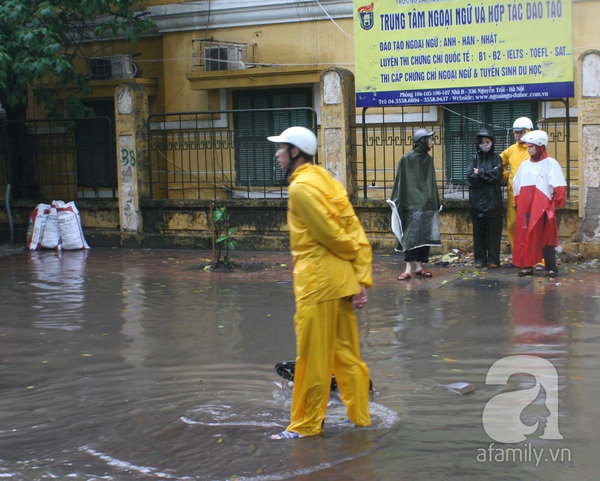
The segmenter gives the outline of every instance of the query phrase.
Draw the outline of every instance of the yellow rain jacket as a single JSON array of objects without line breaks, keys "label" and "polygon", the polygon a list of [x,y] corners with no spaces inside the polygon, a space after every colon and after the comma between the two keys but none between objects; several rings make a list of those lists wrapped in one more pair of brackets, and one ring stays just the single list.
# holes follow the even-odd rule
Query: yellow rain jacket
[{"label": "yellow rain jacket", "polygon": [[523,162],[529,158],[526,143],[516,142],[501,153],[503,165],[503,180],[507,182],[507,233],[512,252],[514,240],[514,235],[517,213],[514,199],[513,182],[514,178],[519,168]]},{"label": "yellow rain jacket", "polygon": [[310,164],[303,164],[295,170],[290,179],[288,209],[288,223],[290,230],[290,241],[294,264],[294,289],[297,304],[313,303],[350,296],[360,292],[360,284],[370,288],[372,284],[371,264],[372,260],[371,246],[342,185],[333,178],[329,172],[322,167]]},{"label": "yellow rain jacket", "polygon": [[349,421],[363,427],[370,424],[369,403],[370,376],[368,366],[361,360],[358,324],[350,298],[361,291],[361,285],[372,286],[372,256],[370,244],[343,187],[324,168],[310,164],[301,164],[290,177],[288,216],[291,248],[294,261],[294,289],[297,307],[294,322],[296,337],[296,360],[290,425],[286,429],[306,437],[322,432],[328,402],[332,373],[336,378],[341,398],[347,409]]}]

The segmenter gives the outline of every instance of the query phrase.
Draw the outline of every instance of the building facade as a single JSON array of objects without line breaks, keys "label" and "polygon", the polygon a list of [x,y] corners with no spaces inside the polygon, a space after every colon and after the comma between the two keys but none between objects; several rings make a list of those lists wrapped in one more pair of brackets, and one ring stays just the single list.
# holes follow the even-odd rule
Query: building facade
[{"label": "building facade", "polygon": [[600,34],[592,23],[600,12],[599,1],[573,0],[575,97],[544,102],[499,102],[376,109],[355,109],[352,73],[354,69],[353,6],[352,1],[220,0],[186,2],[151,0],[142,3],[157,27],[136,44],[115,40],[85,44],[85,55],[77,67],[88,72],[92,94],[83,101],[96,112],[96,119],[71,125],[47,122],[42,107],[30,104],[28,119],[36,186],[30,198],[7,198],[0,222],[4,226],[14,223],[19,238],[26,229],[29,211],[39,201],[76,200],[92,245],[141,245],[207,247],[210,202],[217,201],[227,205],[249,249],[285,247],[285,179],[273,161],[274,148],[264,138],[291,125],[304,125],[315,130],[319,138],[319,160],[346,185],[376,247],[387,249],[394,245],[385,198],[389,196],[398,159],[411,148],[413,131],[424,126],[436,129],[435,159],[440,191],[444,199],[443,230],[445,247],[469,245],[471,234],[464,177],[473,136],[481,125],[495,125],[499,149],[512,144],[511,121],[525,115],[551,134],[550,153],[560,161],[569,183],[569,201],[560,218],[561,242],[584,253],[600,250],[600,172],[595,141],[600,120],[599,83]]}]

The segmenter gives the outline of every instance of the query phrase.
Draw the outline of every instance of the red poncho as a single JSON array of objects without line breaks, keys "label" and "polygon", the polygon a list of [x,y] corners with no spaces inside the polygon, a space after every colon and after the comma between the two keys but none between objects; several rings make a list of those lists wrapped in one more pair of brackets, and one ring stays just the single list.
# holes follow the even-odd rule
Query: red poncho
[{"label": "red poncho", "polygon": [[544,246],[558,246],[558,232],[555,214],[556,207],[563,207],[566,197],[566,183],[560,164],[544,152],[536,162],[530,158],[521,165],[513,181],[513,185],[517,210],[513,258],[513,264],[520,268],[529,268],[542,260]]}]

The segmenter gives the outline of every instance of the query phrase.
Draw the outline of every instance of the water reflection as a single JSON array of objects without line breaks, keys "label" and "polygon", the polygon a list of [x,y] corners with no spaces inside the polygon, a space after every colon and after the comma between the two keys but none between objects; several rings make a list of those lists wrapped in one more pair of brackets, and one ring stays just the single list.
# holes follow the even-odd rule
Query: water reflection
[{"label": "water reflection", "polygon": [[83,312],[85,304],[85,263],[88,253],[87,249],[82,251],[31,252],[31,262],[37,279],[31,281],[30,301],[32,308],[40,310],[40,315],[34,321],[35,326],[42,328],[73,330],[81,329],[84,318]]},{"label": "water reflection", "polygon": [[554,284],[543,282],[534,282],[531,289],[523,289],[516,285],[512,290],[509,315],[513,325],[512,341],[515,347],[515,353],[523,353],[542,356],[547,358],[556,363],[563,363],[568,353],[566,351],[570,329],[562,321],[563,317],[561,304],[562,300],[557,291],[558,287]]},{"label": "water reflection", "polygon": [[[517,279],[513,271],[497,271],[493,276],[457,275],[455,271],[441,272],[433,279],[402,284],[395,281],[395,268],[379,264],[368,308],[358,315],[364,354],[377,392],[371,402],[374,427],[355,430],[344,423],[345,410],[339,400],[332,397],[323,437],[280,443],[268,440],[268,435],[287,426],[291,392],[276,385],[275,363],[294,357],[293,302],[291,266],[267,265],[258,271],[216,275],[202,272],[198,253],[94,249],[80,252],[36,252],[0,258],[0,312],[0,477],[22,481],[58,479],[118,481],[158,479],[191,480],[419,480],[594,479],[597,468],[599,371],[600,309],[600,274],[580,272],[559,281]],[[525,443],[495,446],[522,449],[568,448],[573,455],[571,462],[497,462],[480,456],[494,442],[481,425],[484,407],[499,394],[536,388],[536,380],[523,373],[502,385],[485,384],[490,367],[505,356],[532,354],[552,362],[558,373],[558,416],[563,441],[542,439],[550,414],[547,389],[539,389],[534,400],[522,410],[521,422],[537,427]],[[455,382],[472,383],[475,393],[458,395],[443,386]]]},{"label": "water reflection", "polygon": [[146,293],[143,284],[143,271],[138,266],[124,269],[122,291],[122,306],[121,315],[124,321],[120,333],[128,339],[129,343],[122,349],[121,354],[126,361],[134,365],[139,366],[148,353],[148,349],[145,335],[142,323],[146,309],[145,302]]}]

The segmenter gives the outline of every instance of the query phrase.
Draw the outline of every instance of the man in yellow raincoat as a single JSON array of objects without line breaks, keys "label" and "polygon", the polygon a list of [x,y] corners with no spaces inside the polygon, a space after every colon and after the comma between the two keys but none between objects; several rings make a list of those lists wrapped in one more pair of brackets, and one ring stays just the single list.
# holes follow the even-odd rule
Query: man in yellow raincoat
[{"label": "man in yellow raincoat", "polygon": [[513,122],[513,132],[515,143],[510,146],[500,154],[503,165],[503,180],[507,182],[507,234],[512,254],[514,251],[514,237],[517,214],[514,197],[513,182],[515,176],[521,164],[530,157],[525,143],[521,141],[522,136],[533,129],[533,123],[528,117],[520,117]]},{"label": "man in yellow raincoat", "polygon": [[367,302],[367,288],[372,285],[372,254],[370,244],[342,185],[325,169],[312,163],[317,150],[317,139],[313,132],[303,127],[291,127],[278,136],[272,136],[267,139],[278,144],[276,155],[280,168],[289,174],[288,221],[290,232],[290,242],[294,263],[294,288],[296,307],[294,322],[296,337],[296,359],[290,423],[286,430],[270,438],[285,439],[316,435],[322,432],[329,396],[332,373],[337,380],[340,396],[346,407],[349,421],[358,426],[370,426],[369,402],[370,380],[369,369],[360,356],[358,324],[354,309],[364,307]]}]

